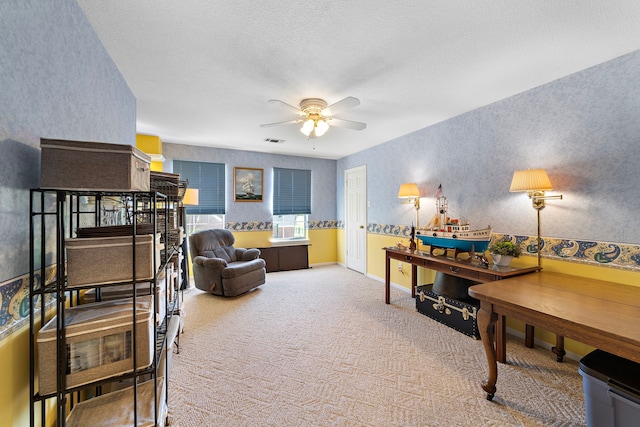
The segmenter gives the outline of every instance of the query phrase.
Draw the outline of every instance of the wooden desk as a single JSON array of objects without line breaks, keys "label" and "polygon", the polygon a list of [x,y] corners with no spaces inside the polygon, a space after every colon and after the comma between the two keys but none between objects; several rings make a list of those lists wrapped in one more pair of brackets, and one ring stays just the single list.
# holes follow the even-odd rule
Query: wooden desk
[{"label": "wooden desk", "polygon": [[[411,264],[411,294],[414,299],[417,285],[417,268],[422,267],[482,283],[496,281],[541,270],[539,266],[519,268],[497,266],[490,264],[488,268],[475,263],[471,259],[465,260],[455,260],[444,255],[440,256],[433,256],[426,252],[418,251],[412,251],[395,247],[384,248],[386,255],[385,288],[385,303],[390,305],[390,287],[391,259]],[[500,362],[506,361],[506,346],[503,345],[506,340],[506,320],[504,316],[500,316],[497,331],[495,335],[496,340],[501,343],[498,347],[504,351],[498,355]],[[527,324],[525,343],[527,347],[533,347],[534,336],[532,327]]]},{"label": "wooden desk", "polygon": [[[533,325],[542,327],[560,336],[567,337],[634,361],[640,362],[640,329],[637,324],[640,319],[640,287],[617,284],[609,282],[550,272],[540,272],[495,282],[476,285],[469,287],[469,294],[482,302],[478,315],[478,323],[488,362],[488,379],[482,383],[483,390],[487,392],[487,399],[491,400],[496,392],[497,370],[496,345],[504,346],[504,342],[494,343],[495,324],[500,315],[511,316]],[[558,345],[563,346],[560,339]]]}]

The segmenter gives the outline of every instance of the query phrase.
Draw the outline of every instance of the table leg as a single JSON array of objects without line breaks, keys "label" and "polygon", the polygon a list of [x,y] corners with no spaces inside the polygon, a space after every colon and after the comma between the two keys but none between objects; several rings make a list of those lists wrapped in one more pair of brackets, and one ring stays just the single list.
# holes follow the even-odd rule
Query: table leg
[{"label": "table leg", "polygon": [[390,258],[387,254],[386,258],[386,262],[385,281],[385,302],[386,304],[390,304],[390,277],[391,273],[390,266]]},{"label": "table leg", "polygon": [[415,293],[417,285],[417,265],[413,264],[412,263],[411,274],[412,274],[411,279],[411,294],[412,298],[415,298]]},{"label": "table leg", "polygon": [[556,335],[556,346],[552,348],[552,352],[556,354],[557,362],[562,362],[563,358],[566,353],[564,349],[564,337],[560,335]]},{"label": "table leg", "polygon": [[495,333],[496,349],[496,358],[497,362],[506,363],[506,316],[498,315]]},{"label": "table leg", "polygon": [[478,320],[479,330],[487,358],[488,368],[488,376],[487,380],[483,381],[481,385],[482,389],[487,392],[487,400],[492,400],[496,391],[497,371],[497,363],[494,342],[495,328],[498,318],[498,314],[494,312],[492,304],[481,300],[481,304],[477,319]]},{"label": "table leg", "polygon": [[533,325],[526,324],[525,329],[525,346],[529,348],[533,348],[534,346],[534,340],[535,336],[534,332],[535,330]]}]

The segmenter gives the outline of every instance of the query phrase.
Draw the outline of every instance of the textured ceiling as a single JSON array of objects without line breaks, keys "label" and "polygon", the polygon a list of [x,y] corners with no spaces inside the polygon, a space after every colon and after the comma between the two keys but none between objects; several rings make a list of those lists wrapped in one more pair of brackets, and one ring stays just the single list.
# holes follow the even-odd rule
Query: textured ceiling
[{"label": "textured ceiling", "polygon": [[[555,0],[493,0],[489,1],[447,0],[350,0],[317,1],[283,0],[263,1],[231,0],[77,0],[137,99],[137,132],[156,135],[167,142],[336,159],[395,138],[619,56],[640,49],[640,2],[636,0],[559,1]],[[367,129],[360,131],[332,127],[323,137],[308,141],[295,124],[264,128],[260,124],[295,119],[291,109],[267,101],[274,98],[296,106],[304,98],[321,97],[331,104],[347,96],[359,98],[361,105],[342,113],[338,117],[367,123]],[[284,139],[283,143],[264,142],[265,138]]]}]

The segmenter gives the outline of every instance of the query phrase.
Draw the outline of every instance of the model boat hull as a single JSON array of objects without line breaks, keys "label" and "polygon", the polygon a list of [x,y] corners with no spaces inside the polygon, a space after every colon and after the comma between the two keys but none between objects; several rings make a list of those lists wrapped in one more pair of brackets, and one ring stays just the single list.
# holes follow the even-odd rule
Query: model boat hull
[{"label": "model boat hull", "polygon": [[482,252],[486,251],[491,239],[491,228],[467,231],[458,233],[453,232],[422,230],[415,235],[423,244],[438,248],[451,249],[455,249],[462,252]]}]

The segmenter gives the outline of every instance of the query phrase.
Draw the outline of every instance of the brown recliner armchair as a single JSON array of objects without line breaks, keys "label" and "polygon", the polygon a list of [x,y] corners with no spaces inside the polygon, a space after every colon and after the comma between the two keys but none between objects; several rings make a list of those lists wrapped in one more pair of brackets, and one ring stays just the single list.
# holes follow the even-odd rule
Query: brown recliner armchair
[{"label": "brown recliner armchair", "polygon": [[189,244],[193,265],[194,280],[196,288],[209,292],[215,295],[228,296],[237,296],[265,283],[266,274],[265,261],[259,257],[260,253],[259,249],[234,248],[235,237],[230,231],[223,229],[213,229],[198,232],[189,236]]}]

